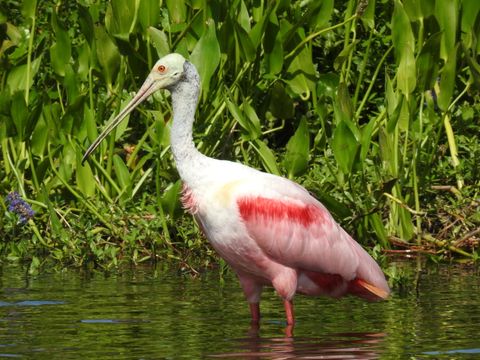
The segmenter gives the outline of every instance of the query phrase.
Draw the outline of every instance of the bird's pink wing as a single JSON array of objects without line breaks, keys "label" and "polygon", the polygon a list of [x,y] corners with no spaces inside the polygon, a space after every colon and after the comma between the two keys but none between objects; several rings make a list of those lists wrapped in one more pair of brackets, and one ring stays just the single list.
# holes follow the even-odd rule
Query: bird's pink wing
[{"label": "bird's pink wing", "polygon": [[318,274],[318,281],[325,281],[319,277],[325,274],[341,276],[344,280],[353,281],[354,288],[359,284],[359,288],[364,289],[367,285],[367,291],[378,289],[378,295],[387,295],[389,290],[382,272],[377,264],[364,249],[345,232],[334,220],[326,208],[311,196],[300,186],[285,179],[272,177],[269,182],[269,191],[264,194],[248,195],[244,194],[237,197],[238,210],[250,236],[268,256],[277,262],[293,268],[308,271],[313,275]]}]

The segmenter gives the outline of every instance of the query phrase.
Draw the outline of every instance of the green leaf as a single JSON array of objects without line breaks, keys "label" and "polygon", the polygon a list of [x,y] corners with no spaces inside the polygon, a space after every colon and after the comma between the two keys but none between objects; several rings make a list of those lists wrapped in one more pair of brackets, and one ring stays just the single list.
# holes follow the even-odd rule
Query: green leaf
[{"label": "green leaf", "polygon": [[37,1],[35,0],[24,0],[21,2],[22,6],[21,11],[22,15],[26,18],[32,19],[35,17],[35,13],[37,4]]},{"label": "green leaf", "polygon": [[334,131],[331,145],[334,156],[337,162],[340,169],[343,173],[348,174],[351,172],[353,164],[357,154],[358,146],[357,140],[347,124],[343,121],[337,125]]},{"label": "green leaf", "polygon": [[410,20],[407,15],[402,4],[399,0],[395,0],[395,4],[392,19],[392,39],[395,50],[395,58],[398,65],[402,59],[402,55],[407,47],[412,54],[415,45],[413,32],[411,27]]},{"label": "green leaf", "polygon": [[256,56],[256,50],[247,32],[243,27],[236,23],[234,27],[237,40],[240,46],[241,50],[240,54],[245,61],[251,62],[255,60]]},{"label": "green leaf", "polygon": [[361,130],[361,137],[360,162],[363,164],[366,159],[369,150],[372,145],[372,134],[374,129],[377,122],[377,118],[373,116],[372,116],[370,120],[367,125],[363,126]]},{"label": "green leaf", "polygon": [[33,83],[33,80],[39,69],[42,59],[42,55],[33,60],[31,66],[30,72],[28,72],[27,64],[17,66],[11,70],[8,74],[7,79],[7,84],[12,94],[18,91],[27,91],[27,77],[29,74],[29,79],[28,83],[30,89]]},{"label": "green leaf", "polygon": [[398,67],[397,76],[397,87],[402,93],[408,97],[409,94],[412,93],[416,86],[416,67],[415,60],[412,48],[406,47],[402,56]]},{"label": "green leaf", "polygon": [[213,19],[208,19],[206,25],[204,32],[192,51],[190,58],[191,62],[195,65],[199,73],[202,83],[202,88],[205,93],[208,93],[210,79],[220,63],[220,47],[217,40],[215,23]]},{"label": "green leaf", "polygon": [[160,1],[144,0],[140,0],[139,8],[138,11],[138,15],[139,21],[143,29],[146,30],[152,26],[156,26],[159,22],[160,14]]},{"label": "green leaf", "polygon": [[166,36],[165,32],[154,27],[150,27],[146,30],[157,52],[158,57],[160,58],[170,53],[170,48],[167,36]]},{"label": "green leaf", "polygon": [[400,91],[407,96],[416,88],[416,73],[414,52],[415,42],[413,33],[409,19],[402,4],[397,0],[396,0],[392,20],[392,37],[395,53],[396,63],[398,64],[397,81],[397,85]]},{"label": "green leaf", "polygon": [[15,126],[16,132],[20,140],[24,140],[25,136],[28,117],[29,113],[28,109],[24,96],[22,92],[17,92],[12,96],[11,111],[11,117]]},{"label": "green leaf", "polygon": [[447,57],[447,59],[441,71],[440,87],[440,91],[437,95],[437,99],[438,105],[441,110],[446,111],[450,103],[455,87],[456,75],[457,77],[456,69],[456,65],[457,61],[456,58],[457,50],[455,46]]},{"label": "green leaf", "polygon": [[442,36],[440,31],[427,39],[417,59],[416,65],[418,81],[418,86],[421,91],[426,91],[432,89],[436,80],[438,76],[438,68],[440,44],[441,36]]},{"label": "green leaf", "polygon": [[288,119],[293,117],[295,112],[294,105],[292,98],[287,93],[285,88],[281,82],[277,81],[273,85],[270,91],[270,98],[269,109],[274,116],[280,119]]},{"label": "green leaf", "polygon": [[56,42],[50,47],[50,59],[52,66],[54,70],[58,75],[63,77],[65,75],[66,67],[70,60],[71,54],[71,47],[70,38],[67,31],[58,23],[57,15],[55,11],[51,13],[52,15],[51,21],[52,27],[55,33]]},{"label": "green leaf", "polygon": [[131,185],[131,183],[130,174],[126,165],[122,159],[121,157],[116,154],[114,155],[113,156],[113,161],[114,169],[118,182],[118,184],[122,192],[128,191]]},{"label": "green leaf", "polygon": [[105,80],[110,91],[112,88],[113,79],[117,72],[119,67],[120,61],[120,55],[118,50],[116,46],[108,35],[105,30],[100,24],[95,27],[96,47],[97,59],[102,69]]},{"label": "green leaf", "polygon": [[447,62],[449,55],[453,54],[456,44],[457,30],[458,16],[459,12],[457,0],[451,0],[447,1],[436,1],[435,6],[435,16],[442,31],[442,38],[440,52],[440,57]]},{"label": "green leaf", "polygon": [[367,7],[360,18],[363,24],[368,28],[373,30],[375,26],[375,9],[376,1],[374,0],[369,0],[368,3]]},{"label": "green leaf", "polygon": [[339,53],[335,59],[333,65],[335,70],[337,71],[341,68],[343,64],[349,57],[351,53],[355,47],[357,43],[358,42],[352,42]]},{"label": "green leaf", "polygon": [[310,94],[315,88],[317,79],[316,77],[315,66],[313,66],[311,48],[305,47],[292,61],[287,71],[288,80],[286,82],[291,90],[296,94],[300,96],[303,100],[307,100],[309,98]]},{"label": "green leaf", "polygon": [[138,8],[137,6],[138,0],[110,0],[108,4],[105,16],[105,27],[112,36],[127,41],[129,40],[129,34],[133,31],[137,17]]},{"label": "green leaf", "polygon": [[96,182],[90,167],[89,163],[87,162],[82,165],[82,156],[80,151],[78,150],[76,160],[76,182],[78,187],[82,194],[86,197],[93,197],[95,194],[95,184]]},{"label": "green leaf", "polygon": [[286,146],[286,152],[284,160],[284,167],[286,168],[289,179],[302,174],[307,170],[309,161],[310,137],[307,122],[303,116],[298,127],[293,136],[289,140]]},{"label": "green leaf", "polygon": [[247,133],[246,140],[251,140],[256,139],[260,136],[261,132],[259,121],[252,122],[247,118],[243,114],[240,108],[235,104],[227,98],[225,101],[228,109],[230,113],[234,118]]},{"label": "green leaf", "polygon": [[257,139],[254,143],[250,143],[254,149],[258,154],[265,168],[268,172],[276,175],[280,175],[276,162],[275,155],[267,145],[261,140]]},{"label": "green leaf", "polygon": [[186,22],[187,10],[187,9],[185,1],[181,0],[165,0],[166,4],[169,14],[171,21],[176,24],[181,24]]},{"label": "green leaf", "polygon": [[169,185],[165,190],[161,198],[161,203],[164,210],[170,217],[174,218],[176,210],[178,209],[180,193],[182,185],[182,181],[177,181]]}]

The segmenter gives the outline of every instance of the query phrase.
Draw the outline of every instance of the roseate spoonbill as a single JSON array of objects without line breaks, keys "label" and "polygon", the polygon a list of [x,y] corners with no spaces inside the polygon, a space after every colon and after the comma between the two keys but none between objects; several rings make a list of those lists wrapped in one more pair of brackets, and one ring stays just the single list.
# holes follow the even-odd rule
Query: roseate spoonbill
[{"label": "roseate spoonbill", "polygon": [[210,158],[200,153],[195,147],[192,136],[192,128],[199,95],[200,81],[197,69],[180,54],[170,54],[158,60],[134,98],[103,131],[84,154],[83,161],[93,152],[110,131],[116,127],[127,114],[150,95],[160,89],[170,90],[173,106],[173,122],[171,130],[171,148],[183,185],[182,204],[195,218],[211,244],[236,272],[250,307],[252,322],[258,323],[260,316],[259,304],[262,287],[266,285],[273,286],[284,302],[287,324],[294,325],[293,297],[295,293],[336,297],[351,294],[370,300],[387,299],[390,290],[381,269],[368,253],[336,223],[327,209],[301,186],[287,179],[253,169],[238,163]]}]

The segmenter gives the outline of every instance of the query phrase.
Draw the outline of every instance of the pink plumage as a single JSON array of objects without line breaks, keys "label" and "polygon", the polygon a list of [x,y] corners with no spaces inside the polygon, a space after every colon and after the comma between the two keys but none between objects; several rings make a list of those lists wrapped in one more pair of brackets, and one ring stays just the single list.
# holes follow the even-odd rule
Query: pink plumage
[{"label": "pink plumage", "polygon": [[389,294],[389,289],[381,269],[365,250],[346,233],[334,220],[326,208],[302,187],[287,179],[258,171],[237,163],[212,159],[198,152],[192,140],[192,127],[200,89],[199,76],[194,66],[178,54],[169,54],[157,62],[137,94],[103,131],[85,153],[83,160],[95,149],[111,130],[115,128],[136,106],[157,90],[165,88],[171,91],[174,115],[171,131],[171,147],[180,176],[184,183],[182,198],[183,205],[195,218],[211,244],[236,272],[250,307],[253,322],[257,323],[260,317],[259,302],[263,285],[272,286],[283,299],[288,324],[294,324],[293,297],[297,292],[307,295],[325,295],[336,297],[351,294],[370,300],[385,299]]}]

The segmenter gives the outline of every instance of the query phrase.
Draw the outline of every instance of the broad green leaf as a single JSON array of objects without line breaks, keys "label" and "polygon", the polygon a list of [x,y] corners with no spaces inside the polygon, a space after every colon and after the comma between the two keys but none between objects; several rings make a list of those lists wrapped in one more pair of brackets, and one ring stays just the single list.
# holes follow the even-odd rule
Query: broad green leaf
[{"label": "broad green leaf", "polygon": [[236,23],[234,27],[235,29],[236,38],[240,46],[241,50],[240,54],[245,61],[251,62],[255,60],[256,56],[256,50],[248,34],[243,27]]},{"label": "broad green leaf", "polygon": [[439,56],[441,33],[436,33],[427,39],[417,59],[416,65],[418,81],[418,86],[421,91],[426,91],[432,89],[436,80],[438,76],[438,68]]},{"label": "broad green leaf", "polygon": [[397,87],[402,93],[408,97],[414,90],[416,86],[416,68],[415,59],[412,48],[406,47],[404,52],[401,58],[400,63],[398,67],[397,78]]},{"label": "broad green leaf", "polygon": [[458,4],[458,0],[444,1],[439,1],[437,0],[435,4],[435,16],[439,24],[442,34],[442,38],[440,52],[440,57],[445,61],[447,61],[449,55],[453,54],[456,45],[457,29],[458,17],[459,13]]},{"label": "broad green leaf", "polygon": [[381,217],[378,213],[373,213],[369,215],[368,216],[368,220],[372,227],[377,237],[381,242],[383,246],[388,248],[389,246],[387,233]]},{"label": "broad green leaf", "polygon": [[369,0],[368,3],[367,7],[361,17],[361,20],[364,25],[370,29],[374,29],[375,25],[375,10],[376,0]]},{"label": "broad green leaf", "polygon": [[217,40],[215,23],[213,19],[208,19],[206,25],[204,32],[192,51],[190,58],[191,62],[195,65],[199,73],[202,83],[202,88],[205,93],[208,93],[210,79],[220,63],[220,47]]},{"label": "broad green leaf", "polygon": [[479,15],[480,11],[480,1],[476,0],[462,0],[461,34],[463,43],[466,48],[472,48],[477,41],[478,43],[478,33],[475,33],[475,24]]},{"label": "broad green leaf", "polygon": [[87,41],[89,46],[91,47],[93,43],[95,38],[94,21],[92,17],[88,7],[83,6],[79,5],[81,6],[78,6],[78,11],[79,13],[78,20],[81,30]]},{"label": "broad green leaf", "polygon": [[367,125],[363,126],[361,130],[361,138],[360,161],[362,165],[366,159],[369,150],[372,145],[372,134],[374,129],[377,122],[377,117],[372,116],[370,120]]},{"label": "broad green leaf", "polygon": [[156,0],[139,0],[140,2],[138,11],[138,15],[139,21],[143,29],[146,30],[153,26],[157,25],[159,23],[160,11],[160,1]]},{"label": "broad green leaf", "polygon": [[337,71],[341,68],[343,64],[349,57],[351,53],[355,47],[357,42],[352,42],[340,52],[337,56],[334,61],[334,69]]},{"label": "broad green leaf", "polygon": [[392,19],[392,38],[395,54],[396,63],[400,64],[403,54],[407,49],[412,55],[415,46],[415,42],[414,37],[411,26],[410,21],[406,13],[402,4],[399,0],[395,0],[395,4]]},{"label": "broad green leaf", "polygon": [[114,77],[118,70],[120,62],[120,56],[119,52],[117,48],[102,26],[98,24],[95,28],[96,46],[97,58],[99,63],[102,68],[103,74],[108,87],[111,91]]},{"label": "broad green leaf", "polygon": [[80,80],[84,81],[88,81],[89,72],[92,65],[91,60],[92,55],[90,47],[87,42],[85,42],[77,48],[78,53],[77,62],[78,66],[77,67],[77,75]]},{"label": "broad green leaf", "polygon": [[408,104],[408,100],[407,102],[406,99],[402,103],[398,120],[398,125],[401,130],[406,131],[408,130],[410,121],[410,116]]},{"label": "broad green leaf", "polygon": [[282,71],[284,60],[283,48],[282,41],[277,37],[274,42],[274,46],[271,52],[265,54],[266,67],[266,72],[272,75],[278,74]]},{"label": "broad green leaf", "polygon": [[[309,4],[316,6],[316,9],[312,12],[311,19],[309,22],[310,26],[318,28],[322,28],[327,27],[329,23],[334,12],[334,0],[323,0],[321,1],[313,1]],[[375,0],[369,0],[369,5],[371,3],[375,3]]]},{"label": "broad green leaf", "polygon": [[105,16],[105,26],[108,32],[115,37],[127,41],[129,40],[129,34],[133,31],[137,18],[138,6],[138,0],[111,0],[108,4]]},{"label": "broad green leaf", "polygon": [[12,94],[18,91],[26,91],[27,87],[27,74],[29,74],[28,88],[31,88],[33,80],[39,69],[42,59],[42,55],[33,60],[31,66],[30,72],[28,72],[27,64],[14,67],[7,75],[7,84]]},{"label": "broad green leaf", "polygon": [[19,139],[23,141],[25,137],[26,127],[29,113],[28,109],[24,96],[22,92],[17,92],[12,96],[12,100],[10,114],[15,126],[16,132]]},{"label": "broad green leaf", "polygon": [[285,88],[281,82],[277,81],[273,85],[270,91],[270,100],[269,109],[274,116],[281,119],[288,119],[293,117],[295,112],[294,105],[293,101],[286,91]]},{"label": "broad green leaf", "polygon": [[311,91],[315,88],[317,79],[315,69],[312,60],[311,48],[305,47],[292,61],[287,71],[288,80],[286,82],[291,90],[296,94],[300,96],[303,100],[307,100],[310,96]]},{"label": "broad green leaf", "polygon": [[58,158],[59,164],[58,173],[62,179],[62,183],[69,183],[72,178],[73,170],[76,165],[76,158],[78,155],[78,151],[74,148],[70,142],[67,142],[63,147],[61,154],[61,157]]},{"label": "broad green leaf", "polygon": [[179,199],[182,185],[181,181],[177,181],[169,185],[165,190],[161,198],[161,203],[165,213],[169,215],[170,217],[174,218],[175,213],[178,208],[179,204]]},{"label": "broad green leaf", "polygon": [[262,140],[256,139],[252,145],[252,146],[258,154],[265,168],[268,172],[276,175],[280,175],[276,162],[275,155],[271,150]]},{"label": "broad green leaf", "polygon": [[37,4],[37,0],[24,0],[21,2],[22,6],[21,11],[23,16],[26,18],[33,19],[35,16],[36,8]]},{"label": "broad green leaf", "polygon": [[255,110],[249,103],[245,102],[243,104],[243,110],[249,121],[254,130],[255,135],[256,134],[260,134],[261,132],[261,127],[260,120]]},{"label": "broad green leaf", "polygon": [[397,125],[401,115],[403,106],[403,103],[407,102],[404,95],[400,94],[398,94],[398,98],[396,95],[396,98],[394,102],[395,106],[394,110],[390,113],[389,111],[388,116],[387,126],[386,128],[389,133],[392,133],[395,129]]},{"label": "broad green leaf", "polygon": [[395,0],[395,5],[392,20],[392,37],[395,53],[396,63],[398,64],[397,81],[397,85],[400,91],[407,96],[416,88],[416,75],[414,51],[415,43],[413,33],[409,19],[402,4],[397,0]]},{"label": "broad green leaf", "polygon": [[331,73],[320,74],[320,77],[318,81],[317,88],[317,94],[320,98],[320,96],[325,96],[331,98],[335,98],[337,93],[340,81],[340,78],[338,74],[333,72],[329,72]]},{"label": "broad green leaf", "polygon": [[172,22],[177,24],[181,24],[186,22],[187,9],[186,4],[184,0],[167,0],[165,1],[169,14],[170,18]]},{"label": "broad green leaf", "polygon": [[257,138],[260,136],[261,132],[259,124],[253,123],[247,118],[243,114],[240,108],[235,104],[227,98],[225,101],[228,109],[230,113],[234,118],[247,133],[246,140],[252,140]]},{"label": "broad green leaf", "polygon": [[97,127],[95,119],[95,111],[94,109],[90,109],[86,102],[84,105],[84,120],[86,124],[87,134],[88,140],[89,138],[90,143],[94,141],[97,138],[98,134]]},{"label": "broad green leaf", "polygon": [[455,87],[455,83],[457,75],[456,70],[456,63],[457,61],[456,57],[457,53],[455,46],[447,57],[447,59],[441,71],[440,87],[440,91],[437,95],[437,99],[438,105],[441,110],[446,111],[450,103]]},{"label": "broad green leaf", "polygon": [[256,22],[249,33],[249,36],[253,45],[256,50],[262,40],[265,52],[271,52],[267,49],[271,48],[271,44],[272,44],[279,30],[278,18],[277,17],[275,11],[277,5],[276,2],[269,2],[267,10],[261,13],[261,18],[258,20]]},{"label": "broad green leaf", "polygon": [[284,161],[284,167],[286,168],[289,179],[302,174],[307,170],[309,161],[310,140],[310,136],[307,124],[304,116],[300,121],[299,125],[293,136],[289,140],[286,146],[286,151]]},{"label": "broad green leaf", "polygon": [[82,156],[80,151],[78,150],[76,160],[76,181],[77,185],[81,192],[85,197],[93,197],[95,194],[95,179],[91,170],[89,163],[87,162],[82,165]]},{"label": "broad green leaf", "polygon": [[150,37],[155,48],[157,52],[158,57],[160,58],[170,53],[170,49],[168,39],[164,31],[158,29],[154,27],[149,27],[147,31],[147,32]]},{"label": "broad green leaf", "polygon": [[51,23],[53,29],[55,33],[55,43],[51,46],[50,51],[50,59],[52,66],[54,70],[58,75],[64,77],[66,69],[66,65],[70,62],[71,52],[71,47],[70,38],[68,33],[58,22],[56,11],[52,12]]},{"label": "broad green leaf", "polygon": [[34,155],[41,156],[44,154],[47,144],[50,140],[48,136],[49,134],[49,129],[45,121],[43,116],[40,116],[38,120],[32,133],[31,140],[31,150]]},{"label": "broad green leaf", "polygon": [[347,174],[351,173],[352,167],[357,154],[358,146],[357,140],[347,124],[343,121],[336,126],[334,131],[332,140],[331,145],[334,156],[337,162],[340,169],[343,173]]},{"label": "broad green leaf", "polygon": [[351,100],[347,87],[345,83],[341,82],[338,87],[337,95],[334,102],[334,111],[335,119],[337,124],[342,123],[348,126],[351,132],[355,136],[356,141],[360,141],[360,132],[354,120],[353,110],[353,106]]},{"label": "broad green leaf", "polygon": [[121,157],[114,153],[113,158],[113,162],[115,174],[118,181],[118,185],[120,189],[124,192],[128,190],[131,185],[131,183],[130,174],[126,165],[122,159]]},{"label": "broad green leaf", "polygon": [[408,17],[412,22],[417,21],[423,19],[422,7],[421,6],[422,1],[414,0],[403,0],[403,4],[405,11],[408,16]]},{"label": "broad green leaf", "polygon": [[244,1],[242,0],[240,2],[240,11],[238,11],[237,16],[237,24],[239,25],[248,33],[251,31],[250,16],[246,5]]}]

